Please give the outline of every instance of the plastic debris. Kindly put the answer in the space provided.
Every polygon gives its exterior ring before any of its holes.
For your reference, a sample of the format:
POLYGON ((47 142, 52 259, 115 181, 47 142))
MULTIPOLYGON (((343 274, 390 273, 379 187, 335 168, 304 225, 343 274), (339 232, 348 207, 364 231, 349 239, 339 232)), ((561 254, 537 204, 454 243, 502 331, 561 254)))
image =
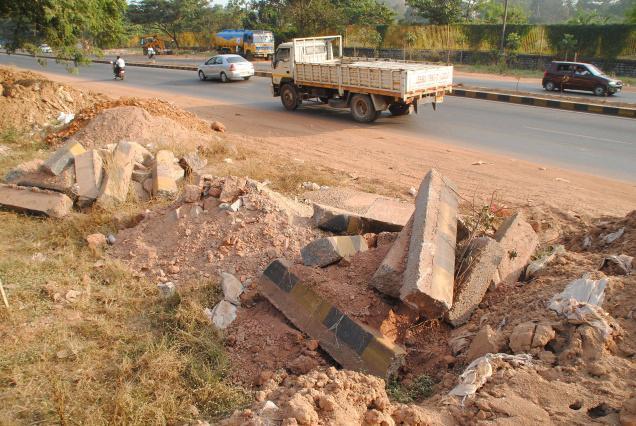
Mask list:
POLYGON ((512 355, 501 353, 491 354, 489 353, 472 361, 460 376, 460 383, 449 392, 449 395, 466 398, 471 397, 486 383, 493 373, 493 368, 491 361, 500 359, 506 361, 515 366, 528 365, 532 360, 531 354, 522 354, 512 355))
POLYGON ((532 262, 527 266, 526 271, 526 278, 530 278, 543 269, 551 262, 552 262, 557 255, 565 253, 565 249, 563 245, 557 245, 552 247, 551 251, 538 259, 532 262))
POLYGON ((611 275, 628 275, 631 273, 633 265, 633 257, 624 254, 618 256, 612 255, 604 258, 599 269, 605 271, 611 275))
POLYGON ((57 121, 61 124, 67 124, 71 122, 74 118, 76 116, 72 113, 60 112, 57 118, 57 121))
POLYGON ((618 239, 624 234, 625 228, 623 227, 618 230, 612 233, 605 235, 601 237, 605 244, 610 244, 617 240, 618 239))

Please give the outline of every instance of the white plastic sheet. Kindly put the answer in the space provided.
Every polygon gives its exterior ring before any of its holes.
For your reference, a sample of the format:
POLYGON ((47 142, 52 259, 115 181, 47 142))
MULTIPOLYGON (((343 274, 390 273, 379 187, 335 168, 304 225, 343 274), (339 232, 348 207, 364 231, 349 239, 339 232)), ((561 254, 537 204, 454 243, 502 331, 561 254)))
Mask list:
POLYGON ((60 112, 57 118, 57 121, 61 124, 67 124, 71 122, 74 118, 74 114, 72 113, 60 112))

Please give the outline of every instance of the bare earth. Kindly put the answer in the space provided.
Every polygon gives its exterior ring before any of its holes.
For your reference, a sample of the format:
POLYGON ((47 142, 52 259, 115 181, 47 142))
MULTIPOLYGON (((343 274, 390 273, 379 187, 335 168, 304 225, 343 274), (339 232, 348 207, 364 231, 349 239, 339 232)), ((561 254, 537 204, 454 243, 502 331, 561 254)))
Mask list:
POLYGON ((576 213, 596 216, 605 214, 622 216, 636 208, 636 183, 603 178, 556 167, 545 168, 540 164, 519 160, 508 156, 449 145, 423 137, 397 136, 390 131, 374 128, 367 128, 348 119, 336 122, 314 117, 309 122, 304 116, 283 111, 254 113, 249 108, 221 103, 217 101, 135 89, 123 84, 119 86, 83 80, 76 77, 42 73, 52 80, 71 83, 76 87, 103 93, 112 96, 158 97, 177 104, 206 120, 219 120, 225 124, 230 134, 251 136, 256 145, 249 147, 254 150, 285 155, 342 171, 349 174, 374 180, 381 186, 386 185, 403 188, 403 197, 410 187, 416 187, 430 167, 435 167, 455 182, 466 202, 489 200, 493 196, 509 207, 529 205, 566 208, 576 213), (487 164, 472 165, 481 161, 487 164))

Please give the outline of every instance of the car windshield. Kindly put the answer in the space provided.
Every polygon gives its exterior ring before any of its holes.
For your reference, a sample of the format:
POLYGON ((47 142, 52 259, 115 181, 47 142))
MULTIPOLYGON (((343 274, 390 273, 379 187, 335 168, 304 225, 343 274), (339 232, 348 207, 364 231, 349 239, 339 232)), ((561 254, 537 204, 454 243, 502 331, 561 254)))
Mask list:
POLYGON ((247 62, 245 58, 238 56, 234 56, 236 57, 228 57, 227 60, 228 63, 234 63, 247 62))
POLYGON ((602 71, 595 66, 591 64, 587 64, 589 65, 586 65, 588 69, 593 75, 598 76, 603 76, 604 74, 602 71))
POLYGON ((268 42, 272 42, 274 41, 273 36, 273 34, 254 34, 254 42, 259 42, 263 43, 268 42))

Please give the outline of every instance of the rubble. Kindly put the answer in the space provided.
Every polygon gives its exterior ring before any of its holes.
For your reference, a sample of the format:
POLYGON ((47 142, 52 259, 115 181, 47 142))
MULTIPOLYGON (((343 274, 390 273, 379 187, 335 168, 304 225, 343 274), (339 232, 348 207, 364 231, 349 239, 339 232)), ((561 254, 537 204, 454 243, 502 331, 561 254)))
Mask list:
POLYGON ((538 245, 538 238, 534 230, 526 221, 522 213, 518 212, 507 219, 497 230, 494 237, 497 242, 499 242, 504 251, 504 255, 493 280, 496 286, 501 283, 512 284, 516 283, 520 277, 525 267, 536 249, 538 245))
POLYGON ((320 341, 320 346, 345 368, 368 373, 382 377, 388 377, 396 372, 402 363, 405 354, 404 349, 392 343, 377 332, 357 322, 337 309, 317 294, 290 270, 290 265, 287 261, 281 259, 271 262, 261 277, 259 284, 261 293, 295 325, 314 339, 320 341))
POLYGON ((603 260, 601 265, 599 269, 600 270, 610 275, 629 275, 632 271, 633 261, 634 257, 622 254, 617 256, 614 255, 610 256, 606 256, 603 260))
POLYGON ((167 299, 172 297, 176 295, 177 293, 176 287, 174 283, 172 282, 164 282, 166 283, 161 283, 157 284, 157 287, 162 297, 167 299))
POLYGON ((481 237, 475 239, 469 244, 458 268, 458 277, 455 284, 453 305, 444 318, 451 324, 456 327, 467 322, 473 312, 481 302, 489 287, 493 276, 503 258, 504 252, 499 243, 488 237, 481 237))
POLYGON ((528 264, 525 271, 525 278, 528 279, 534 276, 543 269, 559 255, 565 253, 565 248, 561 245, 557 245, 550 248, 549 252, 537 259, 528 264))
POLYGON ((80 143, 73 141, 69 141, 55 152, 52 156, 47 159, 42 166, 42 169, 53 175, 59 175, 62 171, 73 163, 75 157, 85 152, 86 151, 80 143))
POLYGON ((189 184, 184 186, 184 201, 187 203, 194 203, 199 201, 201 197, 201 188, 197 185, 193 185, 189 184))
POLYGON ((96 201, 99 206, 103 208, 112 208, 121 203, 125 202, 127 198, 132 177, 132 172, 134 164, 135 147, 129 143, 123 141, 118 143, 110 159, 105 162, 105 173, 100 193, 96 201))
POLYGON ((488 325, 485 325, 474 337, 466 353, 466 361, 470 362, 477 358, 478 358, 490 353, 492 354, 499 353, 502 346, 499 333, 495 331, 488 325))
POLYGON ((542 351, 545 345, 556 337, 556 333, 551 326, 543 324, 536 324, 532 322, 526 322, 518 325, 514 328, 510 337, 509 345, 514 353, 524 353, 532 351, 542 351))
POLYGON ((452 184, 445 180, 438 171, 432 169, 423 180, 415 202, 416 206, 413 218, 413 227, 410 240, 407 261, 400 293, 400 299, 413 308, 427 314, 431 318, 442 314, 452 307, 453 299, 454 273, 458 200, 456 192, 452 184))
POLYGON ((410 220, 399 233, 387 254, 373 276, 370 284, 379 291, 395 298, 399 298, 403 280, 403 274, 406 267, 406 262, 412 229, 412 220, 410 220))
POLYGON ((321 229, 339 234, 360 235, 367 233, 398 232, 403 228, 403 224, 387 222, 360 215, 333 207, 314 203, 313 206, 313 214, 312 219, 315 226, 321 229))
POLYGON ((361 236, 346 236, 328 237, 315 240, 305 246, 301 251, 303 263, 308 266, 318 266, 323 267, 334 263, 345 257, 351 256, 357 253, 366 251, 368 248, 366 240, 361 236))
POLYGON ((232 203, 237 200, 240 195, 244 194, 247 183, 246 179, 244 178, 229 177, 224 180, 222 190, 218 198, 221 202, 226 203, 232 203))
POLYGON ((225 300, 235 305, 240 306, 240 297, 243 292, 243 286, 239 280, 233 275, 222 271, 221 276, 221 286, 224 297, 225 300))
POLYGON ((57 175, 51 174, 43 170, 43 160, 34 160, 18 166, 10 171, 5 178, 5 183, 28 187, 32 187, 64 193, 74 199, 77 195, 77 189, 74 185, 75 181, 75 175, 74 168, 69 166, 64 169, 57 175))
POLYGON ((94 150, 89 150, 75 157, 75 173, 78 189, 78 205, 85 206, 90 204, 96 200, 100 194, 100 190, 103 176, 103 162, 101 157, 98 152, 94 150))
POLYGON ((10 209, 49 216, 55 218, 60 218, 68 215, 71 211, 73 203, 69 197, 61 193, 33 188, 22 187, 11 185, 0 184, 0 206, 10 209))
POLYGON ((94 233, 96 234, 91 234, 86 237, 87 244, 93 253, 98 253, 101 248, 107 244, 106 236, 100 233, 94 233))
POLYGON ((171 151, 161 150, 156 153, 153 174, 153 184, 152 195, 155 196, 169 198, 175 195, 178 191, 174 172, 174 167, 175 157, 171 151))
POLYGON ((205 309, 205 313, 212 323, 217 329, 222 330, 226 329, 236 318, 237 314, 237 310, 236 306, 226 300, 222 300, 211 310, 207 308, 205 309))

